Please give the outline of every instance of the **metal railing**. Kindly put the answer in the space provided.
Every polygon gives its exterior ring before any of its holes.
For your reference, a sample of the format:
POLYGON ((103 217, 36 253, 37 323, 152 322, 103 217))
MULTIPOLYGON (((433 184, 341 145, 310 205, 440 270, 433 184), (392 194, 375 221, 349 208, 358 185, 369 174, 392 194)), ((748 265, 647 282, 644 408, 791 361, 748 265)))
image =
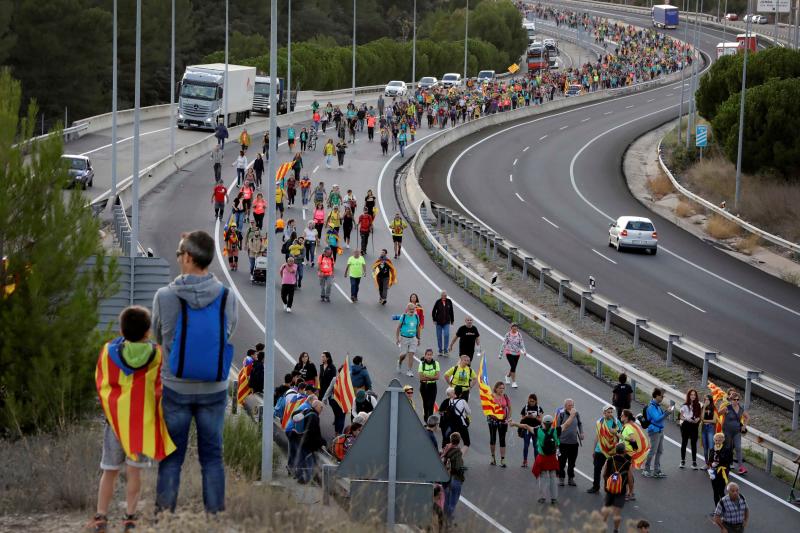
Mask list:
MULTIPOLYGON (((112 226, 123 255, 127 257, 131 256, 132 240, 132 232, 129 220, 127 216, 123 202, 118 196, 112 207, 113 220, 112 221, 112 226)), ((137 256, 146 256, 146 252, 141 243, 136 243, 137 251, 137 256)))

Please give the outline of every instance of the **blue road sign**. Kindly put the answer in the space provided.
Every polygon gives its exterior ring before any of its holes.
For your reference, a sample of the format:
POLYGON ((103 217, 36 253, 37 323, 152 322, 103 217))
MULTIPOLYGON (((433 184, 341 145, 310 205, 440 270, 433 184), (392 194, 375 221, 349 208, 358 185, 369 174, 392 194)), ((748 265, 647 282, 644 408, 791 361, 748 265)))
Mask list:
POLYGON ((707 147, 708 139, 708 126, 704 125, 696 125, 696 147, 704 148, 707 147))

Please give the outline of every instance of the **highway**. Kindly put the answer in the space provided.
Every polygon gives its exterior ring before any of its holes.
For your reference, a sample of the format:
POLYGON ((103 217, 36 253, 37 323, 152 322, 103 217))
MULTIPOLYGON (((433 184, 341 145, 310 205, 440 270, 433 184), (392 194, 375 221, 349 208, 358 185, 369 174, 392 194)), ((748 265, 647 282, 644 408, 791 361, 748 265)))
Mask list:
MULTIPOLYGON (((393 314, 400 313, 411 291, 419 294, 427 315, 440 290, 445 289, 457 305, 456 324, 462 323, 466 312, 476 317, 488 358, 490 381, 500 380, 507 364, 497 359, 500 338, 509 325, 443 275, 410 234, 404 240, 404 255, 397 263, 400 281, 389 292, 389 304, 381 307, 370 279, 363 280, 359 304, 351 304, 341 262, 336 269, 337 281, 329 304, 320 303, 315 271, 307 268, 302 290, 297 291, 292 315, 276 311, 278 351, 276 377, 291 369, 300 351, 309 351, 316 362, 322 350, 331 350, 336 364, 340 364, 347 353, 362 355, 380 394, 393 377, 417 386, 416 379, 397 374, 393 314)), ((521 439, 509 431, 508 469, 489 466, 488 433, 475 391, 470 401, 474 415, 470 431, 473 443, 466 460, 469 468, 457 520, 465 531, 523 531, 551 509, 536 504, 535 482, 529 471, 521 469, 521 439)), ((163 257, 170 257, 182 230, 201 229, 214 233, 220 241, 221 228, 214 222, 209 198, 211 187, 208 161, 201 160, 190 165, 153 194, 144 198, 142 206, 142 241, 163 257)), ((637 480, 638 500, 625 507, 625 518, 648 518, 660 530, 668 523, 669 530, 712 531, 716 529, 705 517, 712 507, 711 486, 704 472, 678 471, 677 430, 670 427, 671 444, 666 445, 663 463, 670 476, 667 480, 637 480)), ((525 339, 530 356, 520 364, 519 389, 509 391, 515 413, 530 392, 537 392, 546 411, 551 413, 567 396, 575 399, 586 425, 587 439, 591 441, 590 428, 610 394, 608 387, 529 338, 525 339)), ((380 194, 375 249, 390 248, 387 220, 397 210, 391 180, 401 161, 399 156, 381 157, 378 143, 366 143, 363 134, 347 155, 344 170, 324 168, 319 153, 305 155, 305 166, 315 184, 319 180, 355 190, 361 206, 368 187, 380 194)), ((250 285, 246 270, 228 273, 220 251, 212 271, 233 289, 241 304, 240 323, 234 339, 239 354, 263 338, 264 287, 250 285)), ((755 470, 747 478, 759 488, 745 483, 744 492, 760 522, 774 528, 798 519, 797 510, 782 502, 785 485, 755 470)), ((579 524, 583 518, 579 513, 599 509, 602 499, 585 493, 591 473, 591 455, 584 445, 579 458, 578 486, 560 494, 558 525, 579 524)), ((422 347, 436 347, 432 326, 424 329, 422 347)), ((419 130, 416 145, 424 138, 440 130, 419 130)), ((325 413, 327 437, 332 437, 330 413, 325 413)), ((303 218, 300 208, 291 208, 287 217, 303 218)), ((444 370, 455 363, 453 357, 439 360, 444 370)), ((440 381, 438 400, 443 399, 444 385, 440 381)), ((233 173, 225 173, 226 182, 233 182, 233 173)), ((227 150, 227 158, 238 148, 232 145, 227 150)), ((417 396, 414 403, 421 410, 421 399, 417 396)), ((368 261, 375 259, 371 245, 368 261)))
MULTIPOLYGON (((571 279, 585 285, 590 274, 596 278, 599 292, 629 310, 700 342, 752 367, 800 384, 800 367, 794 354, 800 352, 800 289, 735 259, 650 212, 630 194, 620 167, 625 148, 641 135, 678 115, 680 83, 603 103, 584 106, 472 135, 446 148, 424 167, 422 185, 432 200, 468 214, 539 259, 562 271, 571 279), (659 233, 660 252, 656 257, 641 253, 619 253, 608 247, 607 224, 619 215, 640 215, 652 218, 659 233)), ((712 52, 715 31, 704 32, 701 49, 712 52)), ((643 24, 642 19, 620 17, 643 24)))

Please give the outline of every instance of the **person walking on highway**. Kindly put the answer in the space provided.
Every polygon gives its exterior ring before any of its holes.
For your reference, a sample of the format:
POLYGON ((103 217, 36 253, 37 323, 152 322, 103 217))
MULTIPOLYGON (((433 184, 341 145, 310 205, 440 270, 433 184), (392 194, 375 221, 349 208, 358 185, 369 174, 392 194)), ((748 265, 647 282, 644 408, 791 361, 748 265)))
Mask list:
POLYGON ((248 166, 248 161, 244 151, 240 149, 239 155, 236 160, 232 165, 236 168, 237 174, 237 188, 241 187, 243 180, 244 180, 245 172, 248 166))
POLYGON ((266 131, 263 138, 262 143, 262 153, 264 157, 268 160, 269 158, 269 144, 270 142, 269 131, 266 131))
MULTIPOLYGON (((598 493, 600 490, 600 485, 601 475, 608 459, 616 453, 616 447, 622 428, 620 423, 615 416, 614 406, 606 405, 603 410, 602 415, 595 423, 595 433, 593 453, 592 452, 594 470, 593 475, 593 485, 586 491, 589 493, 598 493)), ((620 494, 624 501, 624 491, 620 494)), ((624 452, 625 443, 622 443, 624 452)))
POLYGON ((471 413, 467 400, 457 396, 456 390, 452 387, 446 388, 446 397, 438 408, 441 416, 440 425, 442 430, 443 442, 443 447, 448 443, 451 434, 456 432, 460 434, 465 447, 462 451, 466 454, 471 443, 470 441, 469 428, 471 413))
POLYGON ((246 234, 245 239, 249 260, 251 281, 252 279, 255 267, 255 259, 266 252, 266 238, 262 235, 262 231, 257 225, 255 220, 250 220, 250 225, 246 234))
POLYGON ((333 281, 334 271, 334 260, 332 256, 332 250, 328 247, 326 247, 318 258, 317 262, 319 266, 318 271, 318 276, 320 280, 321 294, 321 301, 326 302, 330 302, 330 294, 333 281))
POLYGON ((217 125, 215 131, 215 136, 218 142, 218 146, 220 146, 224 151, 225 140, 229 137, 229 133, 226 127, 221 120, 217 125))
POLYGON ((618 384, 612 389, 612 404, 615 408, 619 418, 621 418, 623 410, 630 409, 631 403, 633 396, 633 389, 627 382, 627 374, 623 372, 618 375, 618 384))
POLYGON ((338 162, 338 167, 340 168, 344 165, 344 161, 345 155, 347 148, 347 144, 342 138, 336 145, 336 151, 338 162))
POLYGON ((290 153, 294 151, 294 149, 296 134, 295 130, 293 126, 289 126, 287 129, 287 143, 290 153))
POLYGON ((440 374, 440 367, 438 361, 433 360, 433 349, 426 349, 418 368, 418 375, 420 382, 419 390, 422 398, 423 408, 423 419, 426 420, 434 414, 434 409, 436 401, 437 389, 437 384, 440 374))
POLYGON ((253 203, 253 217, 259 230, 263 229, 263 221, 266 209, 266 201, 264 198, 262 193, 258 193, 253 203))
POLYGON ((492 397, 495 404, 501 408, 503 412, 503 416, 499 417, 492 415, 487 416, 487 420, 490 436, 491 465, 497 465, 495 454, 495 447, 499 436, 500 458, 500 466, 504 468, 507 466, 505 461, 506 443, 506 437, 511 410, 511 403, 509 398, 505 393, 505 384, 501 382, 496 382, 492 390, 492 397))
POLYGON ((336 147, 334 144, 333 139, 329 138, 326 142, 323 148, 323 155, 325 158, 325 162, 326 168, 330 169, 333 159, 333 157, 336 152, 336 147))
POLYGON ((743 475, 748 472, 743 463, 741 441, 742 435, 747 432, 747 425, 749 421, 749 415, 740 402, 741 399, 739 393, 732 389, 728 393, 728 399, 730 403, 726 410, 719 413, 722 420, 722 427, 725 438, 730 447, 734 450, 738 467, 737 473, 743 475))
POLYGON ((687 393, 685 403, 681 406, 680 411, 681 449, 681 456, 680 469, 685 468, 685 460, 687 444, 691 443, 691 449, 692 469, 697 471, 696 455, 697 451, 698 431, 702 414, 702 407, 699 401, 696 389, 690 389, 687 393))
POLYGON ((646 418, 648 423, 647 430, 651 445, 642 473, 642 477, 648 477, 663 478, 667 476, 661 470, 660 460, 663 449, 664 426, 667 415, 674 410, 674 404, 668 410, 664 410, 660 405, 663 400, 663 391, 659 388, 654 388, 652 395, 652 399, 646 408, 646 418), (655 468, 651 471, 651 465, 655 468))
POLYGON ((724 433, 719 432, 713 436, 713 443, 709 451, 709 456, 707 470, 711 482, 715 507, 724 495, 726 486, 729 480, 733 458, 733 451, 730 445, 725 439, 724 433))
POLYGON ((389 131, 383 126, 380 130, 380 138, 379 140, 381 148, 382 154, 384 156, 388 154, 389 138, 389 131))
POLYGON ((281 281, 281 299, 284 305, 285 312, 290 313, 292 312, 292 308, 295 288, 297 283, 297 274, 298 268, 294 261, 294 257, 289 256, 286 261, 281 267, 279 273, 281 281))
POLYGON ((419 320, 417 316, 415 306, 409 302, 406 308, 405 312, 401 317, 395 333, 396 343, 400 351, 397 368, 399 374, 402 370, 402 363, 406 359, 408 368, 406 374, 409 378, 415 376, 412 370, 414 355, 420 343, 420 339, 419 320))
POLYGON ((397 277, 396 270, 394 266, 387 256, 388 252, 383 248, 378 259, 373 263, 372 268, 373 277, 379 292, 379 303, 384 306, 387 302, 389 288, 396 283, 397 277))
POLYGON ((307 144, 308 138, 308 132, 306 128, 307 127, 302 127, 302 128, 299 135, 300 145, 300 151, 305 153, 307 144))
POLYGON ((399 131, 397 138, 401 157, 405 157, 405 148, 407 144, 407 134, 405 129, 399 131))
POLYGON ((368 139, 371 143, 374 139, 374 132, 376 121, 376 117, 371 114, 367 118, 367 127, 368 139))
POLYGON ((215 181, 221 181, 221 168, 224 157, 223 151, 218 143, 213 149, 210 156, 212 161, 215 179, 215 181))
POLYGON ((516 370, 520 357, 526 353, 523 337, 516 323, 512 323, 509 331, 505 336, 501 346, 499 358, 505 356, 509 364, 509 371, 505 377, 505 383, 508 384, 510 383, 512 388, 517 388, 516 378, 516 370))
POLYGON ((402 245, 403 232, 406 227, 407 229, 407 223, 403 221, 399 212, 394 215, 393 220, 389 223, 389 227, 392 237, 394 249, 394 258, 396 259, 400 257, 402 245))
POLYGON ((713 522, 718 525, 723 533, 743 533, 747 527, 749 519, 749 508, 743 495, 741 495, 739 485, 734 482, 729 482, 725 489, 727 493, 718 503, 713 514, 713 522))
MULTIPOLYGON (((341 222, 342 226, 342 237, 346 248, 349 249, 350 247, 350 238, 354 224, 353 213, 350 207, 345 207, 341 222)), ((347 206, 347 203, 344 204, 347 206)))
MULTIPOLYGON (((300 174, 303 167, 303 161, 301 151, 295 154, 293 160, 292 169, 294 172, 294 177, 296 181, 300 181, 300 174)), ((293 205, 293 199, 291 205, 293 205)))
POLYGON ((245 127, 239 137, 239 141, 242 151, 246 152, 249 147, 250 143, 250 136, 245 127))
POLYGON ((414 304, 416 312, 419 321, 420 335, 424 329, 425 321, 425 315, 424 310, 420 303, 418 295, 415 293, 411 293, 409 296, 409 302, 414 304))
POLYGON ((454 310, 452 300, 447 297, 446 291, 442 291, 441 295, 432 308, 432 318, 436 326, 436 333, 437 345, 439 352, 439 356, 448 356, 450 341, 450 327, 454 322, 454 310))
POLYGON ((255 173, 255 185, 257 189, 261 189, 262 181, 262 177, 264 170, 264 161, 261 153, 257 153, 255 159, 253 163, 253 169, 255 173))
POLYGON ((619 443, 614 446, 609 456, 605 458, 602 475, 606 493, 604 505, 601 511, 604 521, 608 520, 609 516, 613 514, 614 533, 618 533, 621 522, 621 512, 626 500, 625 496, 631 472, 631 458, 626 452, 626 447, 624 443, 619 443))
MULTIPOLYGON (((522 469, 528 467, 528 459, 530 444, 534 437, 536 428, 540 427, 543 414, 543 409, 539 406, 536 394, 531 393, 528 398, 527 403, 522 407, 520 423, 533 428, 535 430, 530 431, 521 427, 518 430, 518 436, 523 439, 523 460, 521 465, 522 469)), ((534 461, 537 454, 535 443, 533 449, 534 461)))
POLYGON ((448 352, 452 350, 457 340, 459 343, 459 348, 458 355, 468 355, 471 362, 475 354, 476 348, 480 348, 480 336, 477 328, 473 323, 473 317, 467 316, 463 325, 458 328, 455 335, 448 348, 448 352))
MULTIPOLYGON (((538 491, 539 495, 538 502, 544 504, 549 496, 551 504, 557 504, 558 490, 556 483, 556 474, 559 467, 558 456, 559 436, 562 429, 554 425, 553 416, 545 415, 542 420, 542 426, 535 428, 525 424, 511 422, 511 426, 534 432, 535 456, 532 472, 538 483, 538 491)), ((570 417, 567 426, 572 424, 574 417, 570 417)))
POLYGON ((365 207, 363 212, 359 217, 357 222, 360 239, 360 250, 362 255, 366 255, 368 242, 373 230, 373 219, 367 207, 365 207))
POLYGON ((221 220, 223 220, 225 205, 228 200, 228 192, 222 181, 218 180, 215 185, 211 197, 211 201, 214 206, 215 218, 221 220))
POLYGON ((581 418, 575 407, 574 399, 566 399, 563 406, 555 411, 554 424, 560 429, 559 436, 559 469, 558 474, 559 482, 559 486, 564 486, 567 477, 569 486, 576 486, 575 479, 575 467, 580 445, 584 438, 583 428, 581 418), (568 419, 575 420, 567 425, 568 419))
POLYGON ((317 233, 317 240, 321 241, 322 237, 322 231, 325 225, 325 219, 326 217, 324 208, 322 202, 316 202, 314 212, 313 210, 312 219, 315 229, 317 233))
POLYGON ((461 449, 461 435, 457 432, 453 432, 449 438, 449 443, 443 449, 441 453, 441 458, 449 475, 449 479, 444 488, 445 492, 445 498, 444 515, 448 530, 456 530, 457 526, 454 520, 454 515, 456 506, 460 498, 462 487, 465 480, 465 474, 466 470, 463 459, 464 453, 461 449))
POLYGON ((229 267, 231 271, 238 271, 238 253, 241 248, 241 242, 240 233, 235 222, 231 222, 225 231, 223 237, 225 244, 224 254, 228 256, 229 267))
POLYGON ((284 197, 286 193, 282 187, 276 184, 275 193, 274 199, 276 207, 276 211, 279 218, 283 218, 284 214, 284 197))
POLYGON ((359 250, 355 250, 352 256, 348 259, 344 275, 345 278, 349 278, 350 286, 350 296, 353 303, 357 303, 360 284, 362 278, 366 276, 366 263, 359 250))
POLYGON ((317 234, 312 221, 309 222, 304 230, 305 261, 309 261, 312 268, 315 266, 315 253, 317 234))
POLYGON ((299 181, 299 185, 301 193, 301 204, 304 210, 306 208, 309 202, 312 182, 307 175, 303 175, 299 181))
POLYGON ((471 388, 474 387, 477 381, 477 374, 470 366, 470 360, 468 356, 462 354, 457 364, 445 372, 445 379, 449 385, 453 387, 459 397, 468 401, 471 388))

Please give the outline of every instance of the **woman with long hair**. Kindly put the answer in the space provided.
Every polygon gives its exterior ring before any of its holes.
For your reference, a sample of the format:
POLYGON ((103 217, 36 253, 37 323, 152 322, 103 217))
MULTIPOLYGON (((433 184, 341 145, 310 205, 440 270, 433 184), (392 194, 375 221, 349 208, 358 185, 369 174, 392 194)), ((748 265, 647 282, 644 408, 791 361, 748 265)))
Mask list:
POLYGON ((300 376, 302 381, 308 384, 316 386, 317 370, 314 364, 310 362, 310 357, 308 352, 302 351, 298 358, 298 362, 294 368, 294 373, 300 376))
POLYGON ((421 335, 422 331, 424 327, 424 310, 420 303, 418 295, 415 293, 411 293, 409 297, 409 303, 414 304, 416 313, 419 320, 419 330, 421 335))
POLYGON ((511 403, 509 398, 505 393, 505 384, 502 382, 496 382, 492 390, 492 395, 495 405, 499 406, 503 412, 502 416, 495 416, 491 415, 487 416, 487 421, 489 428, 490 437, 491 465, 497 465, 495 454, 495 448, 499 435, 500 455, 500 466, 504 468, 507 466, 505 461, 506 441, 506 436, 508 428, 508 422, 511 411, 511 403))
MULTIPOLYGON (((328 351, 321 352, 321 362, 319 368, 319 382, 320 388, 319 392, 320 398, 324 398, 333 383, 337 377, 337 370, 332 360, 332 354, 328 351)), ((332 391, 328 397, 328 401, 334 416, 334 427, 336 435, 342 434, 344 430, 345 419, 345 415, 338 403, 334 401, 332 391)))
POLYGON ((681 449, 681 456, 680 469, 685 468, 685 460, 687 444, 691 442, 691 449, 692 469, 697 471, 696 455, 697 449, 698 431, 702 413, 702 407, 699 401, 696 389, 689 389, 686 395, 685 402, 680 409, 681 449))
POLYGON ((702 430, 701 428, 702 443, 706 467, 710 466, 710 452, 714 444, 713 440, 716 429, 716 413, 714 401, 711 394, 706 394, 702 408, 702 430))

